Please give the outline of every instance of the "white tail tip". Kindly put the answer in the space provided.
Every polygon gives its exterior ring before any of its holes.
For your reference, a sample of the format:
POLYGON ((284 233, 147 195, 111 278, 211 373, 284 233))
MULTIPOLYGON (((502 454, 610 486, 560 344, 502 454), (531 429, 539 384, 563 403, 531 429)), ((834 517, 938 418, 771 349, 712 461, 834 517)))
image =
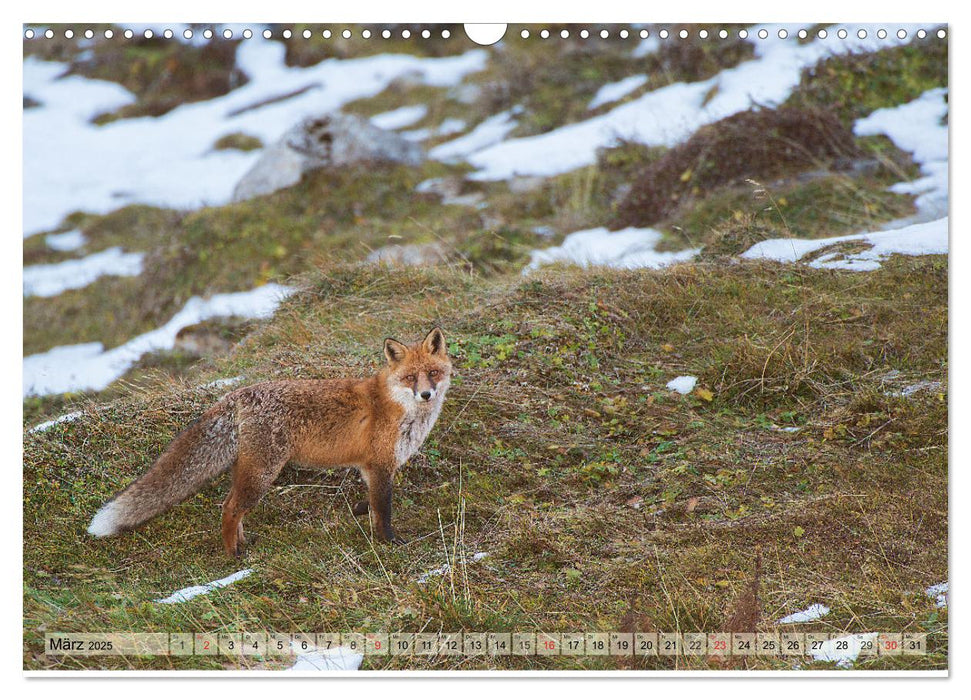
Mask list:
POLYGON ((89 525, 87 532, 92 535, 99 538, 106 537, 116 534, 118 530, 118 522, 120 514, 120 509, 116 501, 112 501, 107 503, 97 512, 89 525))

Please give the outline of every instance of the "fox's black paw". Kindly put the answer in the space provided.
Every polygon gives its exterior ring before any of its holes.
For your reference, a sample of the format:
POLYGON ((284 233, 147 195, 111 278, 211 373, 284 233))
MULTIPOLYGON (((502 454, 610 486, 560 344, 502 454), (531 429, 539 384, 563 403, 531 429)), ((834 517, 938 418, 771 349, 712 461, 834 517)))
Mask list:
POLYGON ((234 554, 235 558, 240 559, 244 558, 247 555, 251 548, 256 542, 259 537, 255 534, 247 534, 245 539, 241 538, 237 543, 234 554))
POLYGON ((366 501, 361 501, 355 504, 352 509, 353 516, 360 516, 368 514, 369 510, 369 502, 365 500, 366 501))

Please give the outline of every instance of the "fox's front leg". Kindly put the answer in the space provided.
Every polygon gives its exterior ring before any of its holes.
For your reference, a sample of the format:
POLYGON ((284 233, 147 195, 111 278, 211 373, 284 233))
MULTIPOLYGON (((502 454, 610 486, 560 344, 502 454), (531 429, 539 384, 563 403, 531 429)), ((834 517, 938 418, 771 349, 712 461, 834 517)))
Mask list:
MULTIPOLYGON (((368 487, 368 500, 366 504, 373 530, 381 539, 398 544, 404 544, 404 540, 398 537, 392 526, 392 510, 393 476, 392 470, 382 466, 376 466, 362 469, 362 475, 368 487)), ((354 509, 355 515, 364 503, 359 503, 354 509)))

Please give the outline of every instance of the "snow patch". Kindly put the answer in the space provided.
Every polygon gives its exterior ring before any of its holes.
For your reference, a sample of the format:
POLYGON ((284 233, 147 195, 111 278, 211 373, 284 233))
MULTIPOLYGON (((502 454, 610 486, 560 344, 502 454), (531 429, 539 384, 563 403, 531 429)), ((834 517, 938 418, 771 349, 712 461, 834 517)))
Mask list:
POLYGON ((893 193, 917 195, 915 202, 918 212, 919 220, 926 221, 948 215, 948 126, 942 122, 948 113, 947 92, 946 88, 936 88, 928 91, 915 100, 896 107, 879 109, 854 124, 854 133, 860 136, 881 134, 886 136, 900 149, 911 153, 914 161, 920 166, 922 177, 911 182, 898 183, 889 188, 893 193))
POLYGON ((78 419, 83 415, 83 411, 76 411, 62 415, 50 420, 41 423, 28 430, 29 434, 44 432, 55 425, 66 422, 71 422, 78 419))
POLYGON ((418 142, 426 140, 432 137, 440 137, 460 133, 466 130, 467 125, 464 120, 456 118, 447 118, 441 122, 439 126, 432 128, 424 128, 400 132, 401 136, 409 141, 418 142))
POLYGON ((23 395, 43 395, 85 390, 100 391, 124 374, 144 353, 174 348, 176 336, 181 329, 210 318, 222 316, 238 316, 250 318, 265 318, 272 314, 280 302, 296 290, 278 284, 268 284, 250 291, 214 295, 208 299, 194 297, 162 327, 136 337, 122 345, 106 351, 101 343, 96 342, 56 347, 46 352, 29 356, 23 359, 23 395))
POLYGON ((690 393, 696 385, 697 381, 697 377, 688 375, 676 377, 666 384, 667 389, 678 392, 680 394, 685 395, 690 393))
MULTIPOLYGON (((451 569, 451 565, 447 562, 444 566, 423 573, 416 579, 418 583, 423 584, 427 582, 429 578, 447 574, 451 569)), ((489 556, 487 552, 476 552, 469 561, 474 562, 479 561, 489 556)))
POLYGON ((507 110, 484 120, 466 135, 439 145, 429 151, 429 156, 434 159, 446 161, 459 159, 486 147, 500 142, 515 128, 516 124, 512 110, 507 110))
POLYGON ((778 620, 776 624, 785 624, 809 622, 816 620, 828 614, 831 610, 827 606, 820 604, 813 604, 805 610, 794 613, 778 620))
POLYGON ((942 583, 931 586, 925 590, 925 594, 929 597, 935 598, 935 605, 939 608, 947 607, 948 603, 948 582, 942 582, 942 583))
POLYGON ((843 269, 862 271, 870 271, 880 267, 880 262, 893 254, 912 255, 946 254, 948 250, 948 217, 929 222, 916 224, 901 228, 871 233, 866 233, 821 239, 772 239, 759 242, 742 254, 741 258, 774 260, 781 262, 796 262, 817 251, 836 244, 847 242, 861 242, 871 245, 869 249, 860 252, 844 254, 834 253, 826 254, 809 263, 813 268, 843 269))
POLYGON ((306 653, 298 654, 295 663, 287 671, 341 671, 358 670, 363 662, 363 655, 347 647, 340 646, 332 649, 322 650, 318 649, 306 653))
POLYGON ((592 110, 609 103, 616 102, 644 85, 648 80, 647 76, 640 75, 625 78, 617 82, 606 84, 600 87, 598 91, 588 105, 588 109, 592 110))
POLYGON ((661 45, 660 40, 657 36, 653 35, 642 40, 634 49, 631 53, 631 56, 635 58, 641 58, 655 53, 659 50, 661 45))
POLYGON ((532 251, 531 260, 525 271, 533 270, 543 265, 559 262, 571 263, 584 267, 595 265, 624 269, 645 268, 659 268, 693 258, 700 249, 690 249, 674 252, 659 252, 654 249, 663 236, 659 231, 649 228, 628 228, 614 232, 600 227, 568 234, 561 245, 532 251))
POLYGON ((126 118, 98 126, 91 123, 93 117, 135 102, 135 96, 117 84, 75 76, 62 77, 68 64, 41 61, 29 56, 23 62, 23 90, 42 105, 23 112, 24 237, 55 228, 73 211, 104 213, 135 203, 180 209, 219 205, 230 201, 235 185, 261 155, 261 151, 211 150, 217 138, 234 131, 253 135, 265 143, 275 143, 286 130, 305 117, 337 111, 350 101, 380 94, 396 77, 418 73, 426 84, 447 87, 457 85, 467 75, 485 67, 489 53, 479 48, 457 56, 432 58, 385 54, 348 60, 329 59, 309 67, 289 67, 284 64, 285 47, 280 41, 241 41, 236 51, 237 65, 250 79, 246 84, 222 96, 204 101, 184 104, 159 117, 126 118))
POLYGON ((421 120, 427 115, 428 109, 426 105, 409 105, 373 116, 370 120, 373 125, 386 130, 396 130, 410 126, 421 120))
POLYGON ((53 297, 67 290, 82 288, 91 284, 103 276, 136 276, 141 274, 144 253, 124 253, 121 247, 113 247, 80 259, 63 261, 59 263, 35 265, 23 268, 23 296, 53 297))
POLYGON ((153 601, 160 604, 172 604, 185 602, 198 596, 203 595, 215 590, 226 587, 235 582, 249 576, 254 573, 254 569, 249 568, 236 572, 224 578, 203 585, 193 586, 181 589, 164 598, 153 601))
POLYGON ((924 380, 908 385, 901 390, 896 392, 886 392, 886 395, 897 397, 908 397, 921 391, 935 391, 941 389, 942 385, 941 382, 924 380))
MULTIPOLYGON (((479 170, 471 176, 480 180, 503 180, 518 175, 553 176, 595 163, 597 151, 621 139, 636 141, 651 146, 673 146, 687 139, 701 127, 750 108, 754 104, 772 107, 783 103, 800 83, 802 72, 830 55, 873 51, 907 43, 915 36, 917 26, 904 26, 908 37, 902 40, 893 33, 881 40, 875 35, 879 27, 868 25, 843 25, 849 36, 839 41, 817 39, 805 44, 777 37, 781 25, 767 25, 768 39, 754 41, 754 58, 724 70, 707 80, 689 83, 677 82, 649 92, 606 113, 535 136, 512 139, 468 154, 468 161, 479 170), (866 38, 858 38, 858 29, 866 29, 866 38)), ((791 38, 800 26, 785 26, 791 38)), ((650 37, 646 41, 649 50, 654 44, 650 37)), ((754 38, 760 27, 749 30, 754 38)))
POLYGON ((52 250, 63 252, 70 252, 78 249, 85 244, 85 238, 83 234, 80 230, 73 230, 64 233, 56 234, 51 234, 45 237, 45 244, 52 250))
POLYGON ((234 385, 245 379, 245 375, 241 375, 233 377, 218 379, 204 384, 199 387, 205 389, 212 388, 220 388, 234 385))

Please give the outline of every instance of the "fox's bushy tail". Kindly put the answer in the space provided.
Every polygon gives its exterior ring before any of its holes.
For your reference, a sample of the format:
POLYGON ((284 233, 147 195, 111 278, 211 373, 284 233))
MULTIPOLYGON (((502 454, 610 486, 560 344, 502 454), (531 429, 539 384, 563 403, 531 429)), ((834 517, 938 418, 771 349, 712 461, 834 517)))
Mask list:
POLYGON ((149 470, 102 506, 89 524, 88 533, 97 537, 107 537, 134 529, 201 490, 205 484, 232 466, 238 454, 238 429, 233 411, 223 402, 210 409, 174 439, 149 470))

